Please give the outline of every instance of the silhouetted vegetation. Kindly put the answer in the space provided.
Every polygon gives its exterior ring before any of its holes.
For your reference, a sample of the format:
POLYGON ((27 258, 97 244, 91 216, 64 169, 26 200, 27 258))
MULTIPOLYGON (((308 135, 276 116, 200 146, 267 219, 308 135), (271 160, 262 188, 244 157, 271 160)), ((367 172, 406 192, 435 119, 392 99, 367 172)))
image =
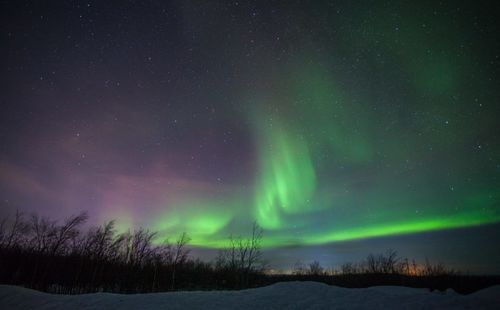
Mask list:
POLYGON ((420 265, 413 261, 401 258, 393 250, 377 255, 371 254, 362 262, 344 264, 337 269, 325 269, 317 260, 308 264, 298 263, 291 274, 272 275, 266 272, 262 260, 261 243, 264 230, 255 222, 249 237, 230 236, 226 247, 220 251, 214 262, 206 262, 190 257, 188 244, 190 240, 188 234, 183 233, 172 242, 153 243, 158 239, 157 233, 141 228, 132 232, 117 233, 114 220, 83 232, 82 227, 88 218, 86 212, 71 216, 61 223, 48 218, 35 215, 28 217, 17 211, 13 217, 0 220, 0 283, 19 285, 49 292, 71 294, 101 291, 127 293, 203 289, 236 289, 261 286, 281 281, 316 281, 347 287, 366 287, 376 285, 400 285, 444 290, 450 288, 462 293, 469 293, 500 282, 500 277, 471 276, 462 275, 440 264, 432 264, 428 261, 420 265))
POLYGON ((80 229, 88 217, 85 212, 67 219, 61 224, 47 218, 34 215, 27 219, 18 211, 12 219, 3 219, 0 223, 0 282, 25 286, 39 290, 61 293, 77 293, 101 291, 120 292, 150 292, 183 289, 201 289, 240 288, 252 286, 257 274, 263 274, 260 267, 262 230, 255 222, 250 238, 236 237, 229 237, 227 248, 221 250, 216 262, 208 263, 189 257, 188 243, 190 239, 187 233, 183 233, 173 242, 163 242, 158 245, 152 244, 158 234, 141 228, 133 232, 117 233, 114 220, 84 232, 80 229))
POLYGON ((303 280, 311 280, 339 286, 355 288, 366 287, 377 285, 394 285, 421 288, 428 288, 432 290, 444 290, 451 288, 460 293, 470 293, 491 285, 500 284, 500 276, 484 276, 464 275, 440 263, 433 264, 426 259, 425 263, 419 264, 414 260, 399 257, 396 251, 390 249, 380 254, 369 254, 366 259, 357 263, 346 263, 335 269, 324 269, 317 260, 307 265, 300 262, 296 264, 291 276, 281 275, 274 276, 274 281, 303 280))

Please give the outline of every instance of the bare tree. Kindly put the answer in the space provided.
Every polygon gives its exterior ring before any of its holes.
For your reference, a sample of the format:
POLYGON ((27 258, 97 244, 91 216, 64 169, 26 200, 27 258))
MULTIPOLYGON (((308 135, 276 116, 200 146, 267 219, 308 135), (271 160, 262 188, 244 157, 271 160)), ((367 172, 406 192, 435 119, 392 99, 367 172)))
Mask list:
POLYGON ((307 268, 305 264, 301 261, 297 261, 294 265, 294 268, 292 272, 293 275, 303 275, 307 274, 307 268))
POLYGON ((176 241, 175 245, 172 249, 172 273, 171 290, 175 289, 176 274, 178 267, 184 263, 188 257, 189 253, 189 249, 186 248, 187 244, 189 243, 190 239, 187 233, 183 232, 176 241))
POLYGON ((118 250, 120 245, 123 240, 123 236, 118 236, 118 238, 115 238, 115 221, 112 220, 97 228, 91 229, 88 233, 85 241, 84 250, 87 255, 92 258, 96 260, 102 260, 106 259, 111 260, 116 259, 118 255, 118 250))
POLYGON ((85 212, 81 212, 80 214, 71 216, 65 221, 63 225, 55 228, 53 234, 54 234, 53 239, 51 245, 50 254, 54 255, 65 248, 68 244, 69 241, 79 234, 78 227, 84 223, 88 218, 88 214, 85 212))
POLYGON ((404 258, 398 265, 396 273, 398 273, 406 275, 411 275, 410 268, 410 264, 408 258, 404 258))
POLYGON ((373 254, 368 255, 365 262, 366 272, 371 273, 382 273, 386 274, 391 273, 397 273, 399 259, 395 250, 388 249, 385 254, 380 254, 376 256, 373 254))
POLYGON ((216 268, 219 270, 224 269, 237 276, 239 279, 240 286, 245 286, 248 282, 248 278, 251 273, 262 267, 262 259, 261 244, 263 235, 263 231, 256 221, 254 222, 252 228, 252 233, 248 238, 230 236, 229 239, 228 246, 220 251, 216 260, 216 268))
POLYGON ((30 227, 32 234, 30 242, 32 249, 36 252, 40 253, 44 253, 48 252, 50 245, 55 234, 55 222, 50 220, 45 217, 40 217, 36 214, 31 215, 30 227))
POLYGON ((342 264, 340 268, 341 268, 341 273, 344 275, 348 275, 357 273, 357 269, 355 265, 352 263, 348 262, 343 264, 342 264))
POLYGON ((173 261, 172 256, 172 245, 167 242, 163 244, 155 246, 152 255, 150 263, 153 265, 153 270, 152 289, 153 293, 159 285, 159 279, 158 274, 161 268, 165 266, 165 265, 169 265, 173 261))
POLYGON ((388 249, 385 254, 380 256, 382 271, 384 273, 396 273, 397 269, 397 265, 399 261, 399 259, 396 251, 392 249, 388 249))
POLYGON ((313 262, 309 264, 307 274, 308 272, 308 275, 318 276, 320 275, 324 275, 324 269, 318 261, 313 261, 313 262))
POLYGON ((131 264, 136 266, 140 266, 148 260, 152 259, 154 254, 154 250, 152 247, 152 242, 155 237, 157 233, 155 232, 151 232, 142 228, 138 229, 140 230, 135 231, 131 238, 129 236, 126 240, 127 246, 127 252, 126 261, 131 264))
POLYGON ((4 217, 0 222, 0 250, 3 246, 6 238, 6 223, 8 219, 8 217, 4 217))
POLYGON ((15 214, 14 218, 10 225, 10 228, 7 227, 8 217, 4 218, 0 224, 0 248, 3 247, 8 248, 16 246, 21 246, 22 240, 29 228, 27 223, 24 220, 24 214, 18 210, 17 210, 15 214))
POLYGON ((238 249, 238 244, 239 238, 236 238, 232 235, 229 236, 228 246, 220 250, 217 258, 216 263, 218 269, 227 269, 234 272, 239 268, 238 249))
POLYGON ((262 256, 261 248, 261 244, 263 235, 263 230, 255 220, 252 227, 252 234, 250 238, 244 243, 244 247, 246 247, 245 254, 246 252, 246 263, 244 267, 245 271, 248 273, 253 270, 257 268, 258 262, 259 264, 262 256))
POLYGON ((451 268, 447 268, 444 264, 440 263, 431 264, 427 257, 421 273, 421 275, 426 276, 437 276, 450 275, 457 274, 457 272, 451 268))

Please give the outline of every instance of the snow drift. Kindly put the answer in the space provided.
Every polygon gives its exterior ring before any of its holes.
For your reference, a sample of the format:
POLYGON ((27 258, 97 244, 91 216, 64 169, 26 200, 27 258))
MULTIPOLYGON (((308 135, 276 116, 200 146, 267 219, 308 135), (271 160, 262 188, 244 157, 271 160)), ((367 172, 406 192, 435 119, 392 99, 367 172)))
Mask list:
POLYGON ((260 310, 267 309, 500 309, 500 286, 491 287, 469 295, 460 295, 451 290, 444 292, 431 292, 427 289, 420 289, 391 286, 382 286, 367 288, 353 289, 330 286, 315 282, 284 282, 260 288, 237 291, 203 291, 158 293, 127 295, 104 293, 100 293, 77 295, 54 295, 14 286, 0 285, 0 309, 144 309, 256 309, 260 310))

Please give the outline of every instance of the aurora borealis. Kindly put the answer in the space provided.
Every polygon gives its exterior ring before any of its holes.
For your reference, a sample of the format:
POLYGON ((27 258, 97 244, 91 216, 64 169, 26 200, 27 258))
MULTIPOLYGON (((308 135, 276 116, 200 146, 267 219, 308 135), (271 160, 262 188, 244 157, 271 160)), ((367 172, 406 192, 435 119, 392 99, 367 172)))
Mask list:
POLYGON ((384 1, 128 1, 58 1, 44 2, 4 1, 1 5, 1 43, 0 190, 0 216, 17 209, 60 218, 88 209, 93 225, 115 218, 121 231, 141 227, 159 231, 159 243, 186 230, 194 246, 208 250, 222 247, 230 234, 246 234, 255 220, 264 228, 263 245, 281 265, 287 266, 300 259, 326 260, 337 255, 366 255, 374 243, 386 248, 401 248, 404 255, 437 258, 474 270, 498 272, 500 224, 500 127, 498 121, 499 48, 497 16, 487 3, 384 1))

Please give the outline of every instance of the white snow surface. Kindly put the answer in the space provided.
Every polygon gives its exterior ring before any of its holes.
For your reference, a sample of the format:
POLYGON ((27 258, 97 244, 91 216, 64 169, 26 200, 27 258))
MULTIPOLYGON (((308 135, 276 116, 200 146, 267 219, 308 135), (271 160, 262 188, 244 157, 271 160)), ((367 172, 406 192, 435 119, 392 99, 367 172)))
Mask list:
POLYGON ((200 291, 135 294, 128 295, 104 293, 99 293, 76 295, 55 295, 15 286, 0 285, 0 309, 87 309, 91 310, 100 309, 120 310, 125 309, 234 309, 238 310, 251 309, 261 310, 266 309, 500 309, 500 286, 495 286, 467 295, 460 295, 451 290, 444 292, 431 292, 427 289, 420 289, 392 286, 382 286, 356 289, 337 287, 315 282, 282 282, 265 287, 236 291, 200 291))

